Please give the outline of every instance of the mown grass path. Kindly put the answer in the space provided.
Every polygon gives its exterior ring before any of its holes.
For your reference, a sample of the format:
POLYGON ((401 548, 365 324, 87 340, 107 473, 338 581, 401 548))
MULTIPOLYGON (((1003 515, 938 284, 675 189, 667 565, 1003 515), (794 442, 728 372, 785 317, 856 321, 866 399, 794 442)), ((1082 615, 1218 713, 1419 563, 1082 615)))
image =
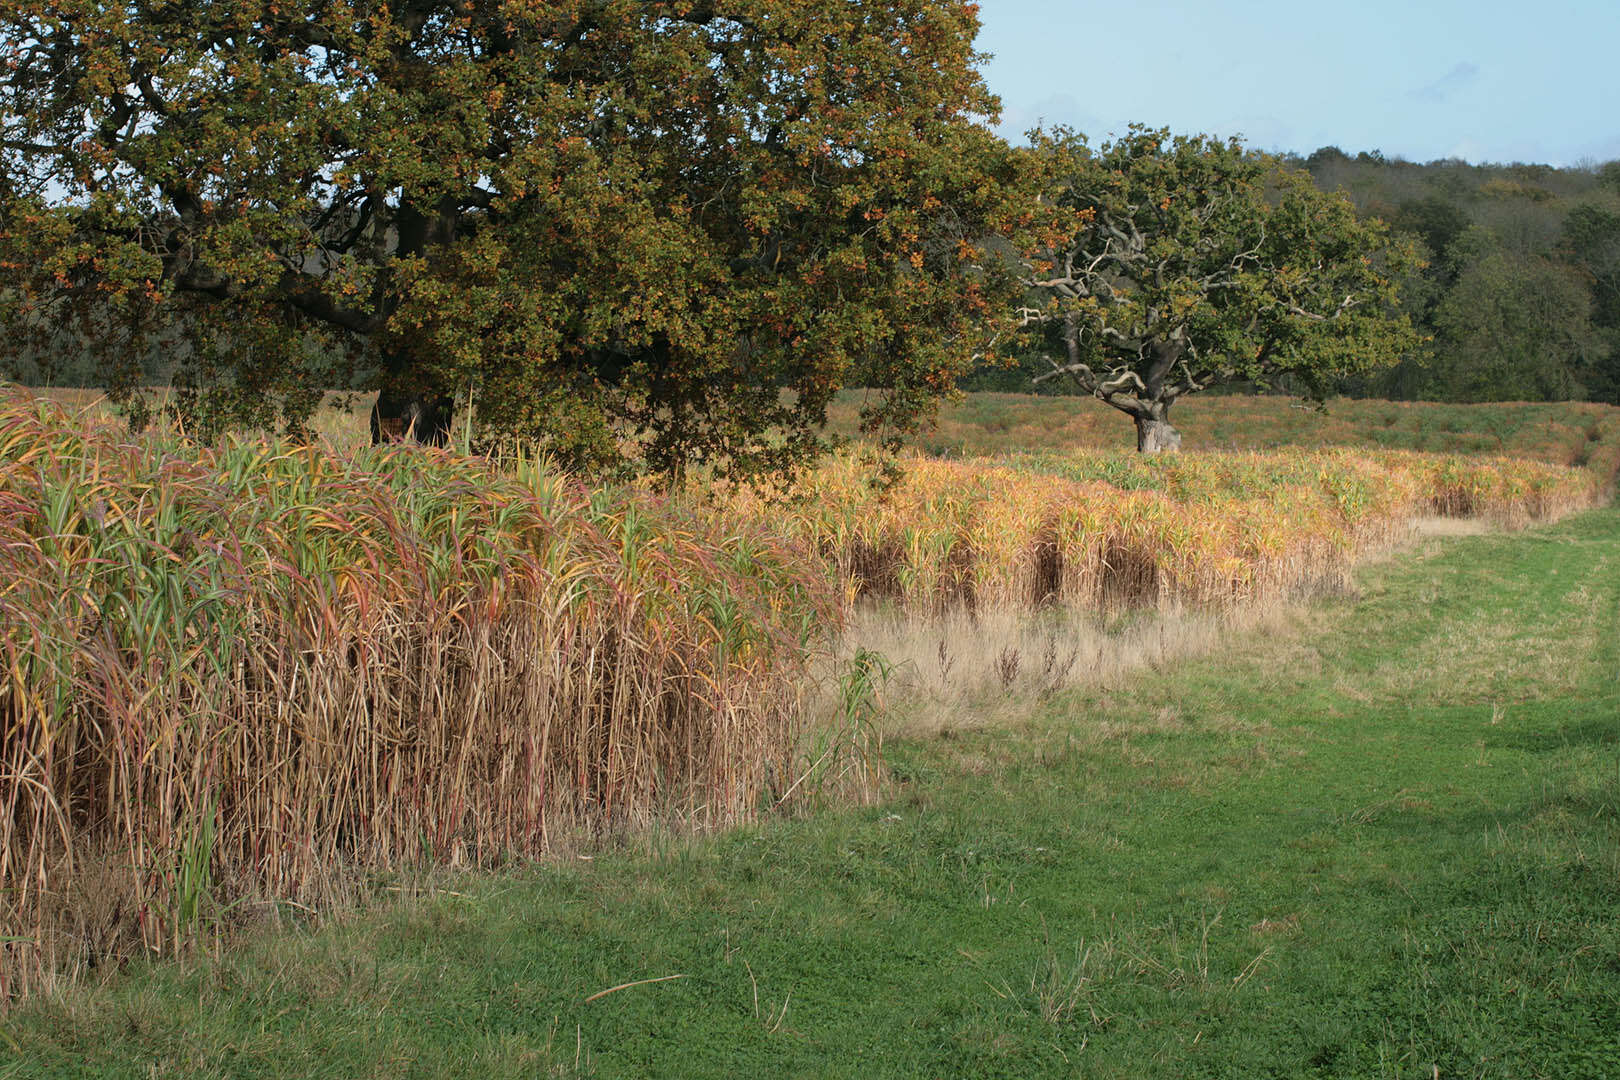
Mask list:
POLYGON ((886 805, 770 823, 709 841, 653 840, 650 849, 527 871, 314 933, 252 941, 215 963, 137 972, 106 989, 7 1019, 0 1075, 453 1076, 884 1077, 888 1076, 1599 1077, 1620 1074, 1620 515, 1605 509, 1541 531, 1435 541, 1360 574, 1360 595, 1319 608, 1294 633, 1235 641, 1222 656, 1133 679, 1112 693, 1071 693, 1037 705, 1020 728, 964 731, 889 746, 898 788, 886 805), (618 983, 675 974, 683 977, 584 999, 618 983))

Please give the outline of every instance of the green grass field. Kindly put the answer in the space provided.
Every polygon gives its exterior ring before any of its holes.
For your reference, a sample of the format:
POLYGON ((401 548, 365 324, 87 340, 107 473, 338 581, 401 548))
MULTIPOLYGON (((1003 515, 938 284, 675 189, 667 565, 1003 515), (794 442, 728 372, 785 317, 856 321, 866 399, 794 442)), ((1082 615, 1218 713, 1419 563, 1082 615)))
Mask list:
POLYGON ((1287 628, 1235 640, 1214 656, 1027 703, 1026 721, 890 739, 891 791, 881 804, 768 822, 708 839, 645 837, 596 856, 440 885, 435 894, 323 927, 253 934, 217 959, 155 966, 18 1011, 5 1020, 0 1075, 803 1077, 1599 1077, 1620 1074, 1620 512, 1608 508, 1537 530, 1441 540, 1357 572, 1359 593, 1298 614, 1287 628))
MULTIPOLYGON (((1194 394, 1177 404, 1170 418, 1184 434, 1184 450, 1268 450, 1284 447, 1358 446, 1446 453, 1500 454, 1595 468, 1608 478, 1620 467, 1620 407, 1580 402, 1467 404, 1335 399, 1319 412, 1291 398, 1194 394)), ((1037 396, 1003 393, 974 393, 940 411, 937 425, 908 441, 928 453, 952 457, 1082 448, 1134 449, 1134 428, 1125 415, 1091 398, 1037 396)), ((865 391, 842 392, 829 411, 830 429, 848 436, 857 434, 857 416, 865 391)))
MULTIPOLYGON (((1462 404, 1335 399, 1319 412, 1292 398, 1195 394, 1178 403, 1171 419, 1184 433, 1186 450, 1268 450, 1283 447, 1357 446, 1445 453, 1500 454, 1595 468, 1608 478, 1620 468, 1620 407, 1585 402, 1462 404)), ((1128 417, 1089 398, 984 392, 966 395, 962 401, 942 408, 935 424, 907 441, 911 447, 949 457, 1087 448, 1128 450, 1134 448, 1134 432, 1128 417)), ((368 420, 373 394, 331 394, 311 424, 315 432, 342 451, 368 443, 368 420)), ((830 433, 858 438, 858 412, 868 391, 848 390, 839 393, 828 412, 830 433)), ((97 390, 35 390, 71 408, 105 412, 106 400, 97 390)))

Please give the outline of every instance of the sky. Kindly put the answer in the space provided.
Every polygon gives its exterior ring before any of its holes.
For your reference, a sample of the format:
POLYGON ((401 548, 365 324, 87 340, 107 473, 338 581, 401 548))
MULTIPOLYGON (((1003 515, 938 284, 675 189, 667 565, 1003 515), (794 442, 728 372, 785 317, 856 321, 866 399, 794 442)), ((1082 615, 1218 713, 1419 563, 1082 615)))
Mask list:
POLYGON ((1001 133, 1015 140, 1038 122, 1066 124, 1098 140, 1137 121, 1183 133, 1240 135, 1255 149, 1308 153, 1328 145, 1422 162, 1457 157, 1473 163, 1521 161, 1567 166, 1620 159, 1620 0, 1167 0, 981 0, 979 49, 994 55, 982 72, 1003 103, 1001 133))

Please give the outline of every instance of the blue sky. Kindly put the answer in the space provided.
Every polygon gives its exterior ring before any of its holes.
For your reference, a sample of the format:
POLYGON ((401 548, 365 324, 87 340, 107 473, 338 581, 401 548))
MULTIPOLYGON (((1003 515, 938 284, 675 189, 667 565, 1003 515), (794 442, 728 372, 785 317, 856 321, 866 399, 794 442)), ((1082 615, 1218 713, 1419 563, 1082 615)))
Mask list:
POLYGON ((994 54, 983 73, 1003 104, 1002 134, 1015 138, 1039 121, 1067 123, 1096 139, 1136 121, 1183 131, 1242 136, 1255 148, 1305 153, 1328 144, 1353 152, 1376 149, 1417 161, 1458 156, 1473 162, 1544 162, 1561 165, 1620 159, 1620 0, 1332 0, 1114 0, 981 0, 979 49, 994 54))

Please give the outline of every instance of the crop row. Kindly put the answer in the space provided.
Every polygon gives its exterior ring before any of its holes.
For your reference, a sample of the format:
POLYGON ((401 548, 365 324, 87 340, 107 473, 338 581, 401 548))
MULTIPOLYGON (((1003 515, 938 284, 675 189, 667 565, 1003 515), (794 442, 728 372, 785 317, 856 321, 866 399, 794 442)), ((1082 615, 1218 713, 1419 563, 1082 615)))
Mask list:
POLYGON ((1310 452, 1189 454, 1159 457, 1100 452, 1052 453, 966 461, 908 458, 897 484, 874 483, 872 469, 852 455, 812 472, 794 503, 777 506, 746 490, 726 494, 726 506, 736 517, 765 519, 817 548, 835 566, 850 598, 887 599, 924 612, 959 605, 972 609, 1040 606, 1051 603, 1092 610, 1183 604, 1226 608, 1339 585, 1358 556, 1406 535, 1415 516, 1487 517, 1508 526, 1555 518, 1601 499, 1604 485, 1594 472, 1514 459, 1430 455, 1396 451, 1327 450, 1310 452))
POLYGON ((759 528, 727 527, 637 491, 587 488, 531 462, 501 470, 441 453, 378 451, 348 457, 262 440, 198 449, 159 435, 135 439, 17 395, 0 401, 0 936, 0 995, 30 975, 107 953, 171 946, 220 905, 286 900, 311 906, 346 873, 432 860, 468 864, 545 851, 561 836, 669 811, 699 823, 732 820, 779 788, 796 741, 807 643, 837 622, 829 579, 759 528))

